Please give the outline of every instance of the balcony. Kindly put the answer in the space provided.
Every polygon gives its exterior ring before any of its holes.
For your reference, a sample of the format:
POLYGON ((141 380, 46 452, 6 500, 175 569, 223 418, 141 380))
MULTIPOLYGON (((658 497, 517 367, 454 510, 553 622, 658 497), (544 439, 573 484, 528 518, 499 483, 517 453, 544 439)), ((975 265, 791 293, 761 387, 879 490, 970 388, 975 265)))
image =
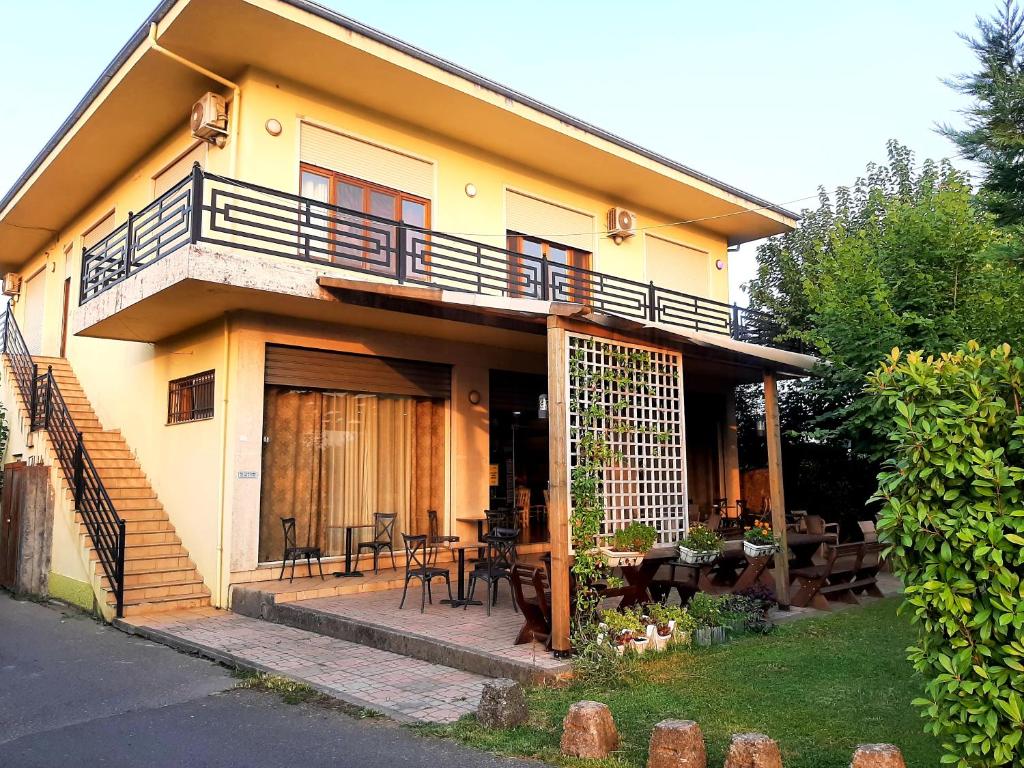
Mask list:
POLYGON ((425 229, 206 172, 197 166, 191 174, 83 254, 79 304, 86 304, 181 249, 201 245, 302 262, 371 280, 501 297, 584 304, 597 312, 644 322, 662 323, 694 331, 725 335, 739 341, 802 352, 793 342, 777 343, 778 326, 768 314, 605 273, 553 263, 548 260, 429 229, 425 229))

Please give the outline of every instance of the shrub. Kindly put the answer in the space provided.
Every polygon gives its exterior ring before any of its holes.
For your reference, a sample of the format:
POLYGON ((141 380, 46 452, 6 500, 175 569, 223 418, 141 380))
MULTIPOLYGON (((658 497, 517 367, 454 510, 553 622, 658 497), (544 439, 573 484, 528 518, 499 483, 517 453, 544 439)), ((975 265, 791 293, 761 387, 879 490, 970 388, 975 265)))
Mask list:
POLYGON ((635 552, 646 553, 652 548, 657 538, 657 531, 654 527, 637 522, 632 522, 627 526, 614 532, 613 537, 613 546, 616 551, 625 552, 635 552))
POLYGON ((697 592, 691 599, 687 606, 687 612, 697 627, 710 628, 723 626, 723 599, 703 592, 697 592))
POLYGON ((943 762, 967 768, 1024 764, 1024 588, 1024 416, 1024 359, 1012 355, 1008 344, 984 354, 973 341, 958 351, 935 358, 912 353, 903 358, 898 349, 868 380, 878 408, 891 414, 890 444, 876 497, 884 504, 877 530, 895 574, 905 582, 905 605, 918 629, 918 639, 908 652, 915 669, 925 677, 925 696, 915 701, 929 721, 926 729, 939 737, 946 751, 943 762))

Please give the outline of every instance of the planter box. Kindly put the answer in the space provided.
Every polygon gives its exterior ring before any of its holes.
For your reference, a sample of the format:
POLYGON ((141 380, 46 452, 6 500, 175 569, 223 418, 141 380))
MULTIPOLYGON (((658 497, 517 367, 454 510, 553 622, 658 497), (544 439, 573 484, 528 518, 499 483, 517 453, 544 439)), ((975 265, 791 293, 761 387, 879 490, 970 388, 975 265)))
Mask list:
POLYGON ((600 547, 599 551, 607 558, 608 562, 611 567, 634 566, 640 563, 644 559, 644 554, 639 552, 623 552, 614 550, 608 547, 600 547))
POLYGON ((714 627, 710 628, 704 627, 699 627, 693 631, 693 643, 699 646, 709 646, 724 643, 726 639, 725 630, 723 627, 714 627))
POLYGON ((718 556, 718 551, 695 551, 683 546, 678 547, 680 561, 687 564, 694 565, 703 565, 713 562, 718 556))
POLYGON ((777 544, 769 544, 759 545, 744 541, 743 546, 744 553, 748 556, 754 558, 758 558, 773 555, 777 552, 779 548, 777 544))

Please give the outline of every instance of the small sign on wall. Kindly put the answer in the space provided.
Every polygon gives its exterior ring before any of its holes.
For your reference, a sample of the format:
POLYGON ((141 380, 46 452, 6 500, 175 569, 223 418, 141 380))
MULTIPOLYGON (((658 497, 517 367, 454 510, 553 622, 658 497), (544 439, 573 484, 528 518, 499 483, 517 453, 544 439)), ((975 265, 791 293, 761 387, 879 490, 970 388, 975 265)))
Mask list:
POLYGON ((237 479, 258 479, 258 471, 237 471, 237 479))
POLYGON ((489 483, 491 487, 495 487, 499 485, 499 464, 489 464, 489 483))

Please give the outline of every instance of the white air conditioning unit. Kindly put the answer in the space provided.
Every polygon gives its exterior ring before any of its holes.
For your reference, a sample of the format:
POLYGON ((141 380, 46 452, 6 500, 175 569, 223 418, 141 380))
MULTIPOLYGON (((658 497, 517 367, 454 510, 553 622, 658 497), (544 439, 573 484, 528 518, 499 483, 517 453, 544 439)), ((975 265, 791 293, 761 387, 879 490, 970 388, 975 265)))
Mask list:
POLYGON ((190 118, 190 126, 193 137, 215 144, 221 148, 225 143, 228 133, 228 123, 226 103, 224 97, 208 91, 193 105, 190 118))
POLYGON ((21 274, 10 272, 4 275, 3 282, 3 294, 6 296, 15 297, 20 295, 22 280, 21 274))
POLYGON ((634 235, 635 233, 637 218, 635 213, 624 208, 618 207, 613 207, 608 211, 607 228, 609 236, 618 244, 625 239, 634 235))

